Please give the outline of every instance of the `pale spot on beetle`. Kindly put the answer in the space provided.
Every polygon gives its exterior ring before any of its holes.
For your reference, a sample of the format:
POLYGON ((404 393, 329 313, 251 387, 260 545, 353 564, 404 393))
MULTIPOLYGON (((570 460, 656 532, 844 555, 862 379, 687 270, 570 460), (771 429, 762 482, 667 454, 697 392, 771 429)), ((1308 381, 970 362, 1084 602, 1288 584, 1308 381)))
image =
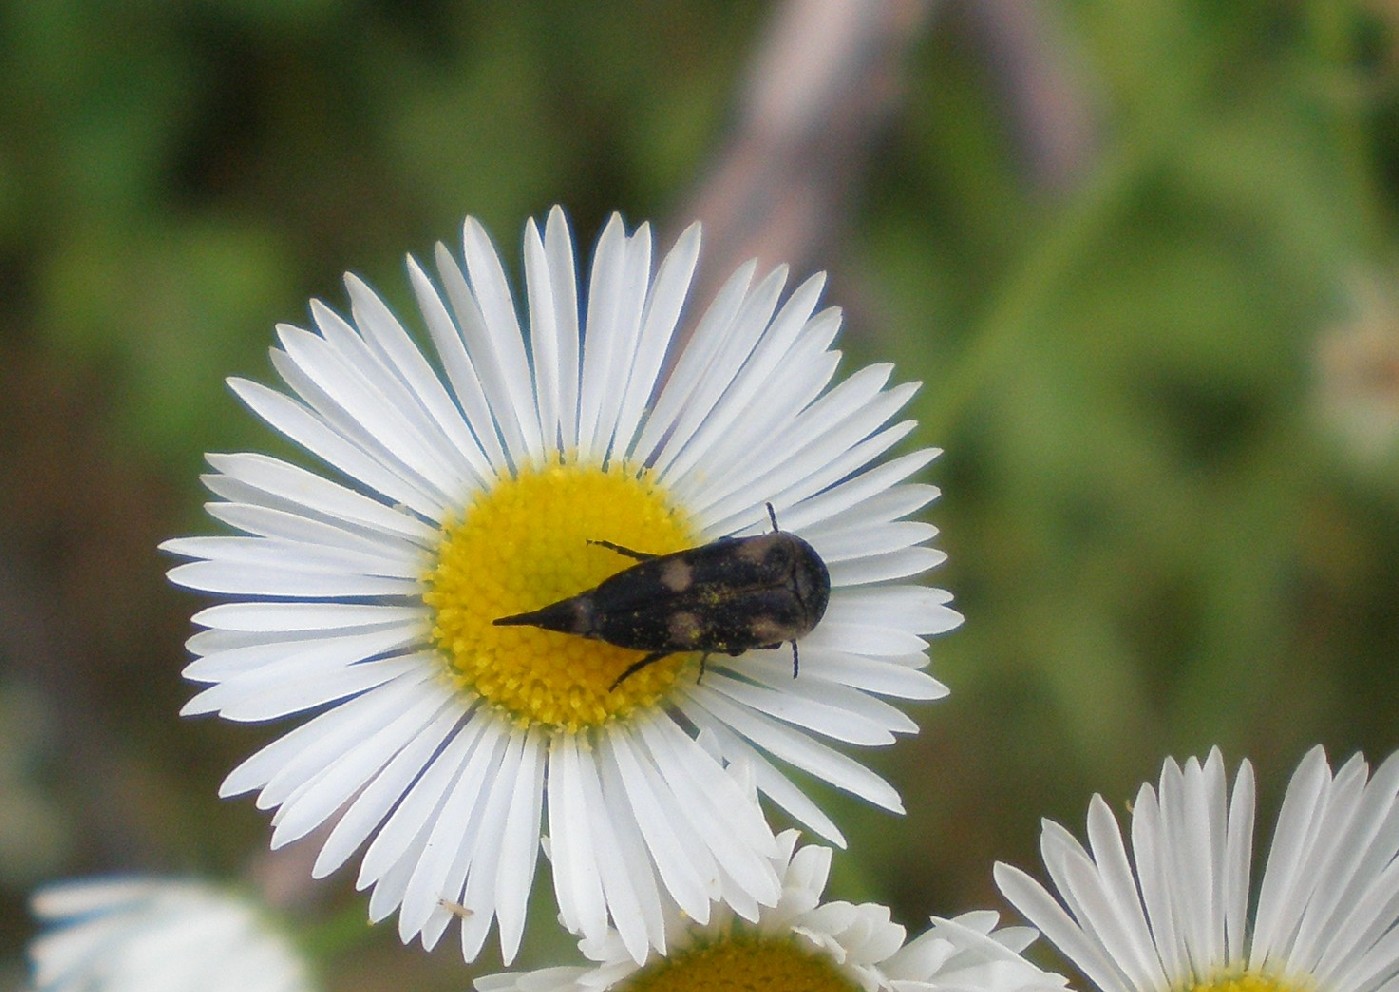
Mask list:
POLYGON ((734 553, 737 558, 761 564, 767 559, 774 549, 778 548, 783 535, 777 534, 769 534, 749 538, 741 539, 738 543, 734 553))
POLYGON ((749 630, 754 641, 760 645, 778 644, 790 638, 791 634, 790 626, 768 617, 757 616, 750 621, 749 630))
POLYGON ((671 592, 678 593, 689 589, 693 583, 693 570, 688 562, 680 557, 675 557, 666 562, 660 576, 660 581, 664 588, 671 592))
POLYGON ((672 614, 667 620, 667 629, 673 645, 688 647, 697 645, 702 635, 702 627, 699 617, 693 612, 683 611, 672 614))

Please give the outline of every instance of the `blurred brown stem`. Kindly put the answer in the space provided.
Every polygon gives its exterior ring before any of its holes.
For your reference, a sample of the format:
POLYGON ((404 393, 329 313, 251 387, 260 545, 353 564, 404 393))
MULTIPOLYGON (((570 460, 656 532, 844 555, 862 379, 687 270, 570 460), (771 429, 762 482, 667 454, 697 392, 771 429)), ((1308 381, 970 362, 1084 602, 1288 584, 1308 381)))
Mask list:
POLYGON ((705 226, 705 248, 693 302, 707 304, 729 273, 755 257, 763 269, 785 261, 799 274, 821 267, 829 258, 879 135, 900 103, 906 58, 922 35, 932 9, 931 0, 894 0, 882 3, 836 3, 825 0, 791 0, 780 7, 754 55, 728 137, 677 214, 681 227, 698 218, 705 226))

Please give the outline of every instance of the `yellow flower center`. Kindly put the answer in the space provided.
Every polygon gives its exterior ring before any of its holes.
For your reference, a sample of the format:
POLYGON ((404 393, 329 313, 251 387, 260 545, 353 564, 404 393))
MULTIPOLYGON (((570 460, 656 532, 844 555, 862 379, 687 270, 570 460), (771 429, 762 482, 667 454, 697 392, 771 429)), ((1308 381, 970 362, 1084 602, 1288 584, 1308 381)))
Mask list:
POLYGON ((1311 986, 1282 981, 1274 977, 1254 972, 1240 972, 1232 971, 1221 975, 1209 981, 1196 983, 1186 987, 1185 992, 1307 992, 1311 986))
POLYGON ((538 609, 591 589, 610 576, 636 564, 635 560, 589 541, 607 541, 640 552, 663 555, 699 544, 694 528, 644 470, 554 463, 506 478, 476 495, 460 516, 443 524, 436 562, 426 576, 425 603, 434 610, 433 640, 458 683, 499 707, 522 726, 543 725, 574 732, 657 702, 695 655, 675 654, 638 671, 613 689, 617 677, 646 654, 576 635, 524 626, 493 626, 494 619, 538 609))
POLYGON ((620 992, 765 992, 770 989, 785 992, 859 992, 859 986, 838 969, 834 961, 826 956, 805 948, 789 937, 730 936, 710 944, 693 948, 649 965, 621 985, 620 992))

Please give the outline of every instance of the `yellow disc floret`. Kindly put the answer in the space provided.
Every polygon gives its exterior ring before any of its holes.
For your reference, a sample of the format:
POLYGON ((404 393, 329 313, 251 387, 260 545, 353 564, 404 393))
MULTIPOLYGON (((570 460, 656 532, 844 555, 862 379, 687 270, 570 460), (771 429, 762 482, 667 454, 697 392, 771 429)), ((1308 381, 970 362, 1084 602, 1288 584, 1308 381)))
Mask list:
POLYGON ((522 626, 493 627, 496 618, 537 609, 591 588, 636 561, 589 542, 602 540, 645 553, 666 554, 699 544, 687 517, 670 505, 663 490, 642 470, 555 463, 503 479, 475 496, 459 517, 443 524, 435 565, 426 576, 425 602, 433 611, 433 640, 458 683, 499 707, 523 726, 541 725, 575 731, 658 701, 693 655, 675 655, 643 669, 613 689, 617 677, 644 654, 583 637, 522 626))
POLYGON ((1209 981, 1199 982, 1184 986, 1183 992, 1309 992, 1313 986, 1309 983, 1303 984, 1278 980, 1265 974, 1233 971, 1222 974, 1218 977, 1209 981))
POLYGON ((771 989, 786 992, 859 992, 859 986, 838 968, 831 958, 800 945, 791 937, 734 936, 683 951, 650 965, 622 984, 619 992, 766 992, 771 989))

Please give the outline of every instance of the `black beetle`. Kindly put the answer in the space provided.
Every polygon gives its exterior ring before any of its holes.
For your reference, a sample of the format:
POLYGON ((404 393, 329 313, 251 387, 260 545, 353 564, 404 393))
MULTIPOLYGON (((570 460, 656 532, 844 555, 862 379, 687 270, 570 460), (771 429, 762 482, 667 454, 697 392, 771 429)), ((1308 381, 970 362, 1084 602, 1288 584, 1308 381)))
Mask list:
POLYGON ((727 536, 694 548, 667 554, 644 554, 604 540, 590 542, 637 560, 636 564, 608 578, 595 587, 536 610, 495 619, 496 626, 524 625, 601 640, 614 646, 648 652, 616 678, 612 690, 635 672, 673 653, 701 651, 701 676, 705 657, 716 652, 735 656, 754 648, 775 648, 788 641, 792 644, 794 678, 799 668, 796 639, 810 632, 825 614, 831 591, 829 568, 806 540, 778 528, 772 504, 766 506, 773 525, 772 533, 745 537, 727 536))

